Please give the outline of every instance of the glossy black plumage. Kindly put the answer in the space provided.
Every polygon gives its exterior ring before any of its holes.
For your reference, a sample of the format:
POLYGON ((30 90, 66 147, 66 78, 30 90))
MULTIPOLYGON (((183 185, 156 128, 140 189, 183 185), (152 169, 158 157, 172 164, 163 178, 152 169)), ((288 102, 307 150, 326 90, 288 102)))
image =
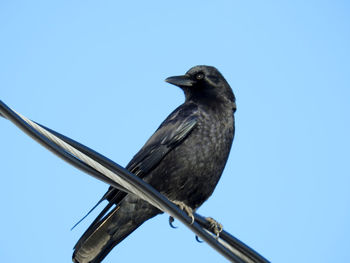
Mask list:
MULTIPOLYGON (((216 68, 207 66, 197 66, 192 68, 183 76, 170 77, 166 81, 182 88, 186 98, 185 102, 171 113, 126 167, 129 171, 142 178, 171 200, 183 202, 193 209, 198 208, 212 193, 222 173, 229 154, 234 134, 234 113, 236 109, 235 98, 229 85, 216 68)), ((72 261, 81 263, 94 262, 100 262, 109 252, 115 246, 145 221, 160 213, 160 211, 144 201, 131 194, 126 194, 110 187, 102 199, 107 199, 110 203, 105 210, 113 204, 117 205, 108 214, 102 213, 92 224, 76 244, 72 261)))

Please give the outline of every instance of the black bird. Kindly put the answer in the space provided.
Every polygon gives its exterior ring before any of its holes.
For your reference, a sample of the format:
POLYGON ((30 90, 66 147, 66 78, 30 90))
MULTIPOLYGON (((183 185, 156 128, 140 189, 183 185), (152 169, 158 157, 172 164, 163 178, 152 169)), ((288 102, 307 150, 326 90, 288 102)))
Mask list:
MULTIPOLYGON (((189 213, 199 207, 213 192, 220 178, 228 158, 234 135, 234 114, 236 110, 235 97, 228 83, 216 68, 209 66, 195 66, 182 76, 169 77, 165 81, 181 88, 185 95, 185 102, 172 112, 129 163, 126 168, 131 172, 142 178, 160 192, 189 213)), ((107 199, 109 203, 76 244, 72 260, 77 263, 101 262, 112 249, 145 221, 162 212, 133 194, 128 194, 111 187, 99 202, 107 199), (116 205, 111 211, 107 212, 112 205, 116 205)))

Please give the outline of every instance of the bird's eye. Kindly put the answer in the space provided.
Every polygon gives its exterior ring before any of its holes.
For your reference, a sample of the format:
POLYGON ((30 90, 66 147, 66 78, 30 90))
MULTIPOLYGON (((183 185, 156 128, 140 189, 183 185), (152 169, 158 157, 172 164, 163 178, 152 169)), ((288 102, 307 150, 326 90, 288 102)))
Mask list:
POLYGON ((203 79, 204 78, 204 74, 202 73, 197 73, 195 76, 196 79, 199 80, 203 79))

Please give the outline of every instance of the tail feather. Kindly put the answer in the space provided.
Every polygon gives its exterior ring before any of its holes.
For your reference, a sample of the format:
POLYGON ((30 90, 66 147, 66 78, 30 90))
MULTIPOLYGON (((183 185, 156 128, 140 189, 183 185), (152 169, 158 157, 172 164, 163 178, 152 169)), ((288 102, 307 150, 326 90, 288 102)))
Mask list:
MULTIPOLYGON (((118 207, 118 203, 126 196, 126 193, 118 191, 112 198, 107 199, 106 196, 108 196, 109 190, 100 200, 91 210, 92 210, 100 203, 105 200, 108 200, 109 202, 94 220, 89 227, 84 233, 75 246, 74 249, 79 245, 79 243, 89 237, 95 230, 98 227, 100 220, 102 225, 102 221, 107 220, 108 216, 110 213, 106 216, 107 212, 110 210, 113 205, 117 205, 118 207)), ((79 221, 82 221, 87 215, 81 220, 79 221)))
POLYGON ((160 213, 160 211, 144 201, 132 196, 128 195, 121 203, 115 207, 105 216, 99 221, 93 223, 80 239, 74 248, 75 250, 73 256, 73 262, 78 263, 94 263, 101 262, 114 246, 118 244, 137 228, 145 221, 160 213))
POLYGON ((90 215, 90 213, 98 207, 98 206, 106 199, 102 198, 86 213, 75 225, 74 223, 74 226, 70 229, 72 230, 78 225, 86 218, 90 215))
MULTIPOLYGON (((81 218, 71 229, 72 230, 78 225, 95 209, 105 200, 109 201, 109 204, 104 208, 91 225, 92 226, 104 216, 107 212, 113 205, 114 204, 118 204, 126 195, 126 193, 112 187, 111 186, 108 190, 98 202, 81 218)), ((88 231, 89 230, 85 231, 88 232, 88 231)))

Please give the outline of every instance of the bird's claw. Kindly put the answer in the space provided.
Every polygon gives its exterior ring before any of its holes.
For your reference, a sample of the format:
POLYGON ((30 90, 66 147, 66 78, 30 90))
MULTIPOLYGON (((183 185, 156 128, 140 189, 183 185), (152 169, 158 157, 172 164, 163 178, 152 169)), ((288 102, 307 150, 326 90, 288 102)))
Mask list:
POLYGON ((222 224, 221 224, 212 218, 211 217, 207 217, 206 220, 210 223, 210 227, 213 232, 216 236, 216 239, 218 239, 220 234, 223 230, 223 228, 222 224))
POLYGON ((200 240, 198 236, 196 235, 195 237, 197 242, 199 243, 203 243, 205 241, 200 240))
POLYGON ((191 219, 191 224, 193 224, 195 220, 193 213, 193 211, 191 207, 187 206, 184 202, 178 201, 174 200, 176 201, 171 201, 175 204, 188 215, 191 219))
POLYGON ((173 222, 176 220, 171 216, 169 216, 169 224, 172 228, 176 229, 177 227, 173 225, 173 222))

